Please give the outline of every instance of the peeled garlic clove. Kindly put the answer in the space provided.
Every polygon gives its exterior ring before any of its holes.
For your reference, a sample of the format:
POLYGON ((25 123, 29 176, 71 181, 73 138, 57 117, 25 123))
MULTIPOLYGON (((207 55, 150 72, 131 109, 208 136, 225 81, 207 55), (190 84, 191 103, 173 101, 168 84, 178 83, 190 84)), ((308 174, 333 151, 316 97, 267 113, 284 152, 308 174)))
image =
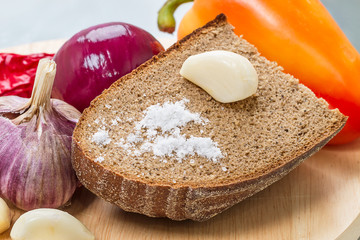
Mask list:
POLYGON ((217 50, 194 55, 185 60, 180 71, 181 76, 182 76, 200 87, 208 93, 216 100, 223 103, 235 102, 247 98, 255 93, 258 85, 258 76, 255 69, 248 59, 238 54, 229 51, 217 50))
POLYGON ((27 212, 20 216, 18 220, 15 222, 10 234, 12 240, 91 240, 95 239, 94 235, 77 219, 66 212, 57 209, 53 209, 41 208, 43 209, 38 209, 27 212))
POLYGON ((10 210, 5 201, 1 198, 0 199, 0 234, 6 231, 10 226, 11 221, 11 217, 10 210))

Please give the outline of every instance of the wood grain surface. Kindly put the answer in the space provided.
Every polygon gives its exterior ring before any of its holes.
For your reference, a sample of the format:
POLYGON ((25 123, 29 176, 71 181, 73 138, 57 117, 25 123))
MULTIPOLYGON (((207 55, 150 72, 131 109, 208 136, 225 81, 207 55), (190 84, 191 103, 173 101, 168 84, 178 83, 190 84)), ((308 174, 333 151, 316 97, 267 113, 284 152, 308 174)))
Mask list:
MULTIPOLYGON (((345 230, 360 212, 360 138, 352 143, 340 146, 327 146, 306 161, 284 178, 257 194, 236 205, 223 213, 206 222, 201 223, 189 221, 178 222, 165 219, 151 218, 137 214, 125 212, 119 208, 100 199, 84 188, 79 188, 72 199, 71 205, 63 209, 77 218, 95 235, 97 240, 128 239, 168 240, 205 239, 241 239, 254 240, 309 239, 324 240, 334 239, 345 230)), ((30 53, 39 52, 55 52, 64 41, 59 39, 53 41, 41 42, 0 50, 2 52, 30 53)), ((23 212, 11 206, 13 216, 12 224, 23 212)), ((0 235, 0 240, 9 239, 10 230, 0 235)), ((169 46, 171 41, 163 40, 165 47, 169 46)))

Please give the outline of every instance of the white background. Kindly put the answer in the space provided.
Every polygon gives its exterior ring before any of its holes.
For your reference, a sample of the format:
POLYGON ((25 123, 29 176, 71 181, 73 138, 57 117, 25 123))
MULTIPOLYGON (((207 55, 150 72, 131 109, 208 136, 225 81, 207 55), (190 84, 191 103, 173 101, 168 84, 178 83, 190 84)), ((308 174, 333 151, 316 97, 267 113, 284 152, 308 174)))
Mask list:
MULTIPOLYGON (((39 41, 58 39, 65 39, 69 38, 77 32, 83 29, 93 25, 107 22, 118 21, 130 23, 140 27, 148 31, 157 38, 176 38, 176 36, 162 33, 157 29, 156 17, 158 11, 166 0, 60 0, 0 0, 0 49, 12 46, 39 41)), ((336 20, 355 47, 360 51, 360 0, 321 0, 336 20)), ((193 3, 187 3, 179 8, 175 15, 178 22, 190 7, 193 3)))

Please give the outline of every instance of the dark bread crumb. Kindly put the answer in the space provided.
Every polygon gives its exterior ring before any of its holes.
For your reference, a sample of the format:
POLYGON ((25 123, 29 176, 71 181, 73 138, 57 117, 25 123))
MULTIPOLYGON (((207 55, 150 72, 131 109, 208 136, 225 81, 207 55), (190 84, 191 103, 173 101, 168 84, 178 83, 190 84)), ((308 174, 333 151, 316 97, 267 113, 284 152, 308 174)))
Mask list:
MULTIPOLYGON (((224 186, 259 179, 265 176, 272 176, 283 167, 287 166, 288 170, 279 174, 276 179, 284 175, 304 159, 316 151, 329 140, 345 124, 346 118, 337 110, 329 110, 326 102, 318 98, 308 89, 291 76, 282 72, 282 68, 260 56, 255 47, 233 33, 232 28, 222 16, 195 32, 116 82, 100 96, 94 100, 89 108, 85 110, 74 132, 73 163, 80 180, 91 190, 110 201, 115 202, 126 210, 139 212, 152 216, 158 215, 127 206, 124 200, 112 200, 108 189, 111 183, 93 175, 103 174, 101 169, 111 172, 116 176, 146 185, 169 186, 179 190, 184 187, 200 188, 224 186), (154 104, 180 101, 185 98, 190 101, 185 105, 189 111, 199 113, 210 122, 205 125, 190 123, 180 129, 185 136, 208 137, 217 143, 224 156, 215 163, 197 155, 186 158, 179 162, 175 157, 166 157, 166 162, 150 153, 143 153, 138 156, 130 155, 128 150, 134 151, 133 147, 127 150, 117 145, 121 138, 125 139, 129 134, 134 132, 135 124, 142 119, 144 110, 154 104), (180 76, 179 71, 184 60, 191 55, 212 50, 225 50, 235 52, 247 57, 254 66, 259 76, 259 86, 256 94, 244 100, 228 104, 223 104, 216 101, 200 88, 180 76), (100 128, 107 131, 112 141, 103 147, 90 140, 100 128), (96 165, 96 169, 81 169, 82 161, 95 161, 100 156, 104 159, 100 162, 93 162, 89 165, 96 165), (290 164, 295 158, 297 162, 290 164)), ((231 200, 226 202, 224 209, 270 184, 273 180, 268 182, 259 180, 257 184, 262 186, 253 187, 254 183, 242 194, 243 198, 223 196, 231 200)), ((203 212, 201 216, 191 218, 205 220, 215 214, 203 212)), ((184 216, 175 218, 176 213, 164 215, 174 219, 184 219, 184 216)), ((216 212, 224 210, 220 206, 216 212)), ((138 192, 137 195, 146 194, 138 192)))

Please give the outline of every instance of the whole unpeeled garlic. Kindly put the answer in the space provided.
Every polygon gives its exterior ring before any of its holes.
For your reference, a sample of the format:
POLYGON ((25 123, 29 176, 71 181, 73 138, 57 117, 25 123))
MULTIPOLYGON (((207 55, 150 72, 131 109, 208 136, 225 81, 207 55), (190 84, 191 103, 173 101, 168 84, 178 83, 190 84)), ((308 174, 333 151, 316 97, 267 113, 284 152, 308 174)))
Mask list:
POLYGON ((256 92, 258 84, 258 76, 255 69, 248 59, 238 54, 228 51, 218 50, 216 51, 211 51, 191 56, 183 63, 180 73, 183 77, 189 80, 203 89, 208 93, 216 100, 223 103, 235 102, 246 98, 252 95, 256 92))
POLYGON ((0 234, 7 230, 10 226, 11 221, 11 217, 10 210, 5 201, 1 198, 0 199, 0 234))
POLYGON ((20 216, 16 222, 15 222, 10 234, 12 240, 91 240, 95 239, 94 235, 77 219, 66 212, 60 210, 43 208, 44 209, 37 209, 27 212, 20 216))
POLYGON ((81 114, 75 108, 60 100, 50 99, 51 91, 56 71, 56 64, 53 60, 42 59, 39 63, 36 75, 32 94, 30 99, 13 96, 0 97, 0 195, 12 202, 16 207, 27 210, 43 207, 56 208, 68 202, 77 187, 78 182, 71 163, 71 149, 72 133, 77 121, 81 114))

